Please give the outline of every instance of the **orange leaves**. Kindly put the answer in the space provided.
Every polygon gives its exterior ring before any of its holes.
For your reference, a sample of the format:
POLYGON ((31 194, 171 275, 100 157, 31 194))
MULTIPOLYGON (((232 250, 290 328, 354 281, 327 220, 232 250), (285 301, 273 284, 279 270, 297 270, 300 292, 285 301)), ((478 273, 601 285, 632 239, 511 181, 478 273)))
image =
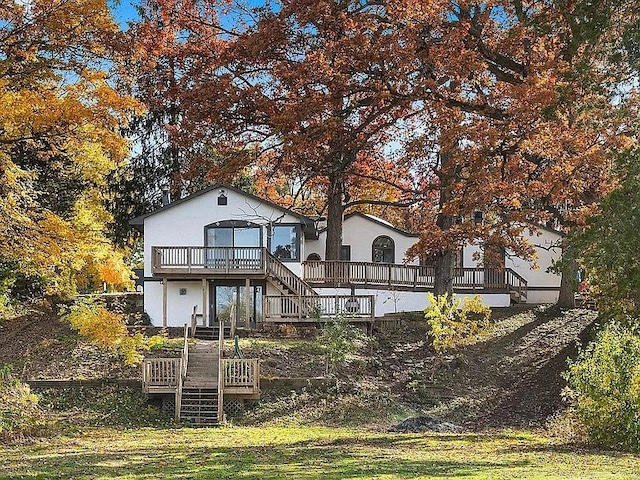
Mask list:
POLYGON ((128 154, 128 145, 119 132, 131 112, 141 109, 139 102, 115 89, 109 69, 125 54, 116 50, 122 43, 121 33, 104 0, 35 0, 12 4, 14 8, 0 7, 0 99, 0 177, 3 181, 0 211, 5 226, 0 231, 0 260, 13 263, 25 273, 42 277, 49 294, 74 295, 78 284, 90 285, 107 280, 126 285, 128 277, 121 254, 115 252, 106 235, 106 224, 111 218, 104 209, 100 190, 104 185, 104 178, 128 154))

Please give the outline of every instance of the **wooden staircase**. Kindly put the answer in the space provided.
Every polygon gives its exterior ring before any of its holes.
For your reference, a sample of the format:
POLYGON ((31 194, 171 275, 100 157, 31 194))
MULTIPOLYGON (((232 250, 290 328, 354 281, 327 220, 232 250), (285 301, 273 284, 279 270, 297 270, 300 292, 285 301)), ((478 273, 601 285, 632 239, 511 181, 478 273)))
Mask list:
MULTIPOLYGON (((193 334, 193 338, 197 339, 204 340, 214 341, 219 339, 220 325, 210 326, 196 325, 193 334)), ((223 325, 224 333, 224 339, 228 339, 232 338, 232 325, 223 325)))
POLYGON ((283 263, 269 252, 265 249, 266 259, 266 274, 269 279, 284 295, 297 296, 315 296, 319 294, 307 283, 301 278, 293 272, 283 263))
POLYGON ((217 342, 209 341, 200 341, 190 349, 186 375, 182 390, 180 405, 180 418, 182 422, 197 426, 214 426, 220 423, 221 416, 219 410, 219 356, 217 342))

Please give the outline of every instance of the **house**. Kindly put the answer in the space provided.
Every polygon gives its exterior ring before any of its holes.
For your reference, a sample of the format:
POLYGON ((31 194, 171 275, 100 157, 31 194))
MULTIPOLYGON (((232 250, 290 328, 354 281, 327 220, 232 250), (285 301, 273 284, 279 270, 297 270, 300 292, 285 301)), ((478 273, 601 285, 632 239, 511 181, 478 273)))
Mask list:
MULTIPOLYGON (((342 261, 325 261, 324 250, 326 231, 314 220, 232 187, 216 184, 190 196, 166 205, 155 211, 132 220, 131 224, 144 233, 144 303, 146 311, 155 325, 180 326, 195 321, 199 324, 212 326, 221 321, 240 327, 254 328, 270 322, 313 322, 335 315, 347 315, 355 321, 373 322, 374 317, 397 311, 417 311, 427 307, 426 292, 433 287, 434 271, 431 265, 403 261, 406 250, 417 241, 418 235, 400 230, 382 219, 361 213, 351 213, 344 217, 342 261)), ((529 240, 537 247, 539 268, 535 270, 526 262, 505 252, 503 268, 483 268, 476 258, 480 246, 468 245, 460 250, 453 289, 460 295, 481 295, 485 303, 493 307, 508 306, 512 301, 534 303, 554 302, 558 296, 560 277, 545 270, 559 257, 560 234, 549 229, 529 234, 529 240)))

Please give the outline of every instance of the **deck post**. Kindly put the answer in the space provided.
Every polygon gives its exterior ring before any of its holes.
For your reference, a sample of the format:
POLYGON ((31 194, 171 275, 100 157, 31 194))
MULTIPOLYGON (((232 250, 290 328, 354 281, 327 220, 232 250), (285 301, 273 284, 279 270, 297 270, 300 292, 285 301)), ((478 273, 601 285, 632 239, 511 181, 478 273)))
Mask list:
POLYGON ((203 326, 207 326, 207 312, 208 308, 207 295, 207 282, 206 278, 202 278, 202 318, 203 326))
POLYGON ((168 282, 166 277, 163 277, 162 282, 162 317, 163 327, 167 327, 168 323, 168 317, 167 315, 168 309, 167 300, 168 302, 167 296, 168 282))
POLYGON ((251 311, 251 300, 250 279, 246 277, 245 282, 245 326, 247 329, 250 325, 251 311))

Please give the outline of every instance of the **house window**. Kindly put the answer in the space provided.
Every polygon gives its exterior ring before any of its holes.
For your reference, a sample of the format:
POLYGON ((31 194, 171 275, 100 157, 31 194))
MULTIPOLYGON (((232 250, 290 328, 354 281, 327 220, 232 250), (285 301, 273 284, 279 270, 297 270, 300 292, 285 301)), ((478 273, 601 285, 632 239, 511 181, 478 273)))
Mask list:
POLYGON ((217 200, 217 204, 221 206, 226 206, 227 204, 227 198, 224 192, 225 191, 222 191, 219 196, 217 200))
POLYGON ((227 220, 214 223, 205 228, 205 245, 209 247, 261 247, 261 227, 250 222, 227 220))
POLYGON ((277 225, 272 227, 270 242, 270 252, 277 258, 284 261, 299 261, 299 248, 300 242, 299 229, 297 225, 277 225))
POLYGON ((340 260, 343 261, 351 261, 351 245, 341 245, 340 254, 340 260))
POLYGON ((307 261, 321 261, 321 258, 319 254, 315 253, 308 254, 307 261))
POLYGON ((372 261, 376 263, 395 263, 395 246, 394 242, 390 237, 386 236, 379 236, 373 241, 372 248, 372 261))

